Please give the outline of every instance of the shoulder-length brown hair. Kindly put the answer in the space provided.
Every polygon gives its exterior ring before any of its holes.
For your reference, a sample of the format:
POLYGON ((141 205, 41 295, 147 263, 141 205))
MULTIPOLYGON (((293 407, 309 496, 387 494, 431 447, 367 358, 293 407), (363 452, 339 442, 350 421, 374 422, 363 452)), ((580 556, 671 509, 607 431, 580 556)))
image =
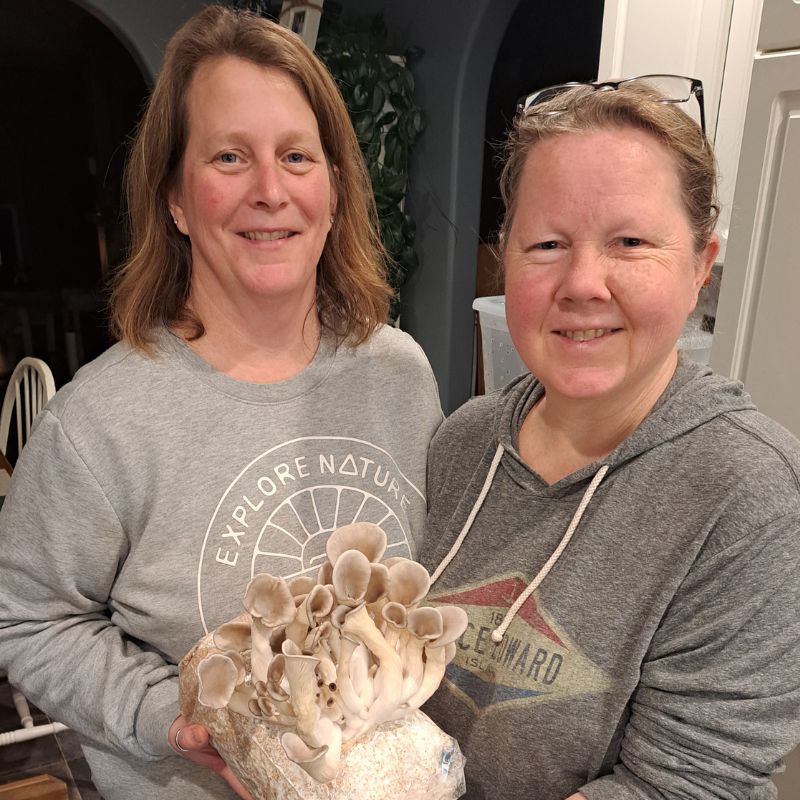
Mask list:
POLYGON ((326 241, 317 269, 317 308, 322 326, 354 344, 362 342, 387 318, 391 291, 386 280, 386 254, 378 233, 377 214, 369 177, 344 101, 329 72, 297 35, 274 23, 247 12, 236 11, 220 6, 209 6, 186 22, 168 43, 162 68, 134 138, 125 175, 130 229, 130 255, 113 280, 111 300, 112 326, 117 337, 148 353, 156 329, 176 322, 189 327, 198 339, 205 332, 201 321, 187 306, 192 273, 190 240, 177 230, 168 211, 168 193, 176 186, 188 136, 186 98, 192 76, 201 62, 212 57, 235 56, 262 66, 281 69, 290 74, 304 93, 316 117, 337 203, 333 224, 326 241))

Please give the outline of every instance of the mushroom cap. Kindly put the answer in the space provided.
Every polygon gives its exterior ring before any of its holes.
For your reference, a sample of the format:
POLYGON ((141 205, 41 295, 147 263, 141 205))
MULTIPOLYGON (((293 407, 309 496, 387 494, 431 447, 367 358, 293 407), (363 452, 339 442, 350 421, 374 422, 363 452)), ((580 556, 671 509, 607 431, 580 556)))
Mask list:
POLYGON ((329 619, 325 619, 322 623, 310 630, 306 637, 303 649, 314 655, 318 649, 323 646, 323 642, 327 642, 331 634, 332 626, 329 619))
POLYGON ((213 632, 212 637, 214 646, 223 651, 232 650, 240 652, 251 648, 251 626, 249 622, 235 620, 230 622, 222 624, 213 632))
POLYGON ((400 603, 408 608, 416 605, 425 597, 430 586, 430 575, 422 565, 408 559, 404 559, 394 562, 389 569, 389 577, 390 583, 388 593, 389 600, 400 603))
POLYGON ((401 629, 405 628, 407 624, 408 612, 405 606, 400 603, 394 602, 390 602, 383 606, 381 613, 385 621, 390 625, 396 628, 401 629))
POLYGON ((359 522, 337 528, 330 536, 326 544, 326 551, 329 560, 334 567, 339 556, 348 550, 355 549, 365 555, 370 562, 379 562, 387 547, 387 538, 385 533, 376 523, 359 522))
POLYGON ((371 574, 366 592, 365 599, 367 604, 373 603, 387 595, 390 581, 388 568, 383 563, 370 563, 371 574))
POLYGON ((282 688, 281 683, 284 676, 285 664, 285 659, 282 653, 278 653, 272 659, 268 667, 266 689, 269 696, 278 701, 286 701, 289 697, 289 693, 282 688))
POLYGON ((432 641, 440 637, 443 632, 443 622, 442 617, 437 608, 427 607, 420 607, 412 610, 408 612, 407 623, 407 629, 415 636, 421 639, 432 641))
POLYGON ((449 645, 461 636, 466 629, 468 624, 468 617, 464 609, 458 606, 438 606, 437 609, 441 617, 443 625, 442 633, 439 637, 428 644, 429 647, 437 647, 449 645))
POLYGON ((215 653, 203 659, 198 665, 197 672, 199 685, 198 699, 201 704, 211 708, 219 709, 225 707, 231 698, 235 689, 239 675, 239 668, 227 654, 215 653))
POLYGON ((266 627, 272 628, 287 624, 295 618, 295 602, 289 588, 283 578, 273 576, 267 573, 260 573, 253 577, 246 586, 244 604, 245 608, 253 617, 261 619, 266 627))
POLYGON ((350 549, 339 554, 333 568, 333 586, 338 603, 353 607, 363 602, 367 591, 372 573, 370 561, 360 550, 350 549))
POLYGON ((317 578, 317 584, 324 585, 331 584, 332 580, 332 572, 333 566, 330 561, 326 560, 319 568, 317 578))
POLYGON ((286 582, 290 592, 294 596, 308 594, 313 588, 316 582, 311 576, 305 575, 297 575, 286 582))
POLYGON ((306 599, 306 613, 310 623, 312 619, 315 624, 319 621, 328 616, 333 608, 335 600, 333 593, 324 585, 316 584, 309 593, 306 599))

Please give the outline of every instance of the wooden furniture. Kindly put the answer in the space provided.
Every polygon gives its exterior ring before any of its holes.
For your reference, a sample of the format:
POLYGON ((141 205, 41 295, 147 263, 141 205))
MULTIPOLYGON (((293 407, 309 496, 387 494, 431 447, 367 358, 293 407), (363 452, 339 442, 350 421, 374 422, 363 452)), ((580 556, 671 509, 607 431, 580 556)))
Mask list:
POLYGON ((0 800, 68 800, 67 786, 64 782, 49 775, 40 775, 0 785, 0 800))

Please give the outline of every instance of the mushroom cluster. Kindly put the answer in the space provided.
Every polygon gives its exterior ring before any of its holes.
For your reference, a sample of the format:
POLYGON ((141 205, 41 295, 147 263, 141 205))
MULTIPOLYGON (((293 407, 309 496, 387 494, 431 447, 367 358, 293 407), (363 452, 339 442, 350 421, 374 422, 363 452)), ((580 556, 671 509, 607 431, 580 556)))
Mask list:
POLYGON ((286 728, 280 739, 287 756, 320 783, 331 781, 338 772, 343 744, 384 722, 400 719, 419 707, 435 692, 456 649, 455 642, 467 627, 467 614, 456 606, 419 607, 430 586, 430 575, 420 564, 398 556, 380 562, 388 543, 383 529, 372 523, 356 523, 334 530, 326 544, 327 559, 316 577, 300 576, 287 580, 264 573, 256 575, 247 585, 244 602, 247 614, 214 630, 214 650, 198 664, 199 702, 210 708, 222 708, 286 728))

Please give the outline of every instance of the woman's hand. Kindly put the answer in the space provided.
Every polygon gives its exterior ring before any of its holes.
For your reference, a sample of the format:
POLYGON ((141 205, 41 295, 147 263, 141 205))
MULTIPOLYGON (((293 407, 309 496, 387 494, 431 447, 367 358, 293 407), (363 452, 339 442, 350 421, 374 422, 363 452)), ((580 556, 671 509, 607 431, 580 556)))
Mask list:
POLYGON ((191 724, 182 714, 174 720, 168 731, 168 740, 170 745, 175 752, 187 760, 212 770, 220 775, 230 786, 237 795, 245 800, 253 800, 252 796, 238 779, 211 743, 209 732, 205 727, 199 724, 191 724))

